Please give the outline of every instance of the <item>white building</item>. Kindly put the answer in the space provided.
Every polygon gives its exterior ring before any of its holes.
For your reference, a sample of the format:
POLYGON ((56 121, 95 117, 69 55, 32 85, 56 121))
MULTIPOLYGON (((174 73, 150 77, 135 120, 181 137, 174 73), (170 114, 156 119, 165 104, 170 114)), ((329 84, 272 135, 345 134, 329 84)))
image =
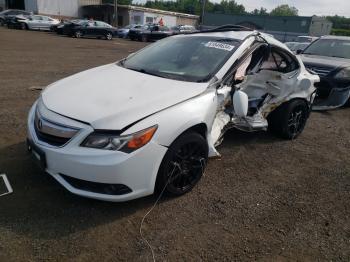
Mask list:
MULTIPOLYGON (((114 5, 102 0, 0 0, 0 8, 3 2, 5 7, 13 9, 24 9, 33 13, 52 16, 62 18, 75 18, 79 17, 84 18, 93 18, 97 20, 102 20, 112 24, 114 12, 114 5)), ((169 26, 173 26, 181 24, 196 25, 199 19, 198 16, 187 14, 153 9, 141 7, 140 6, 118 5, 118 26, 124 26, 130 24, 137 24, 156 23, 162 20, 165 25, 169 26)))

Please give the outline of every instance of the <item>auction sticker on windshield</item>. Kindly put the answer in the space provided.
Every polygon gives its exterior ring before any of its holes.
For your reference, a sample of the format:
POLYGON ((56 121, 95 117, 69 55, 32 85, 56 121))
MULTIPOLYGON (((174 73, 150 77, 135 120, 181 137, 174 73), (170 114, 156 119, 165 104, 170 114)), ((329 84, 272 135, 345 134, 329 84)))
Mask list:
POLYGON ((214 48, 228 51, 232 51, 235 47, 235 46, 227 44, 215 42, 209 41, 211 42, 206 43, 205 46, 210 48, 214 48))

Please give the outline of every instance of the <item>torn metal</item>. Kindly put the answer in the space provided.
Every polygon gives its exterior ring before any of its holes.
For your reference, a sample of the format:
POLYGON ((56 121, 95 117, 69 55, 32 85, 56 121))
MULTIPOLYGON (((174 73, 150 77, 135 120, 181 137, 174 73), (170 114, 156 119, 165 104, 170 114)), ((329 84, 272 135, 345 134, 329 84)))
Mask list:
POLYGON ((268 125, 267 116, 284 103, 296 98, 301 98, 307 101, 311 104, 315 97, 315 89, 314 84, 320 80, 318 76, 310 74, 306 76, 301 72, 306 69, 302 67, 298 70, 289 73, 285 73, 269 70, 260 70, 259 72, 245 76, 242 82, 231 87, 225 86, 222 88, 218 89, 218 98, 219 104, 217 113, 213 123, 209 138, 209 157, 220 156, 219 152, 214 148, 222 142, 223 136, 227 129, 234 128, 248 132, 263 130, 267 131, 268 125), (237 115, 233 101, 233 93, 240 91, 246 94, 248 98, 248 107, 247 114, 243 117, 237 115))

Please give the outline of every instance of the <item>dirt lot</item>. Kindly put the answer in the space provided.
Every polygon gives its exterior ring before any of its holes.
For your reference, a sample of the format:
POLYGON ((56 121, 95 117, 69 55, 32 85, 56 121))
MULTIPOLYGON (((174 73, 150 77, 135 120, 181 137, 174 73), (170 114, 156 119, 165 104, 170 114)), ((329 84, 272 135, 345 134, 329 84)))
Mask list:
MULTIPOLYGON (((144 228, 145 235, 154 248, 157 260, 180 261, 197 260, 301 260, 305 261, 326 260, 350 261, 350 108, 322 113, 313 113, 304 133, 296 141, 285 141, 277 139, 267 133, 243 133, 230 130, 219 149, 223 158, 211 161, 202 180, 192 192, 180 198, 163 199, 146 221, 144 228)), ((72 195, 36 167, 25 150, 26 115, 31 105, 39 95, 39 91, 30 91, 29 87, 47 85, 61 78, 92 67, 117 60, 140 48, 144 44, 123 40, 109 41, 66 38, 43 32, 27 32, 0 28, 0 171, 7 174, 14 188, 14 194, 0 198, 0 261, 23 260, 68 260, 85 261, 93 259, 139 261, 151 260, 151 252, 139 237, 139 225, 143 216, 156 200, 154 196, 122 204, 108 203, 85 199, 72 195)))

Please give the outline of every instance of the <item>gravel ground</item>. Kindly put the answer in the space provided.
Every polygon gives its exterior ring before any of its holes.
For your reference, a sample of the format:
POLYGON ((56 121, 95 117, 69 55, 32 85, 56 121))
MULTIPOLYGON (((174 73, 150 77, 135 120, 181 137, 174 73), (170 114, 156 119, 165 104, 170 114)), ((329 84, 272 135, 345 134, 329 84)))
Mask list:
MULTIPOLYGON (((204 177, 193 191, 183 197, 163 199, 147 219, 144 226, 144 234, 154 248, 156 260, 178 261, 199 260, 280 261, 299 260, 306 261, 325 260, 350 261, 350 108, 321 113, 313 113, 303 134, 296 141, 284 141, 276 138, 267 133, 244 133, 233 130, 228 132, 223 143, 219 148, 223 158, 210 161, 204 177)), ((112 41, 67 38, 48 33, 0 29, 0 171, 7 174, 15 192, 0 199, 0 261, 73 260, 77 261, 102 260, 143 261, 152 260, 150 251, 140 238, 139 227, 142 217, 156 200, 153 196, 126 203, 107 203, 86 199, 72 195, 36 167, 25 150, 26 118, 28 110, 40 93, 29 88, 44 86, 64 77, 89 68, 115 61, 142 47, 143 43, 116 39, 112 41)))

